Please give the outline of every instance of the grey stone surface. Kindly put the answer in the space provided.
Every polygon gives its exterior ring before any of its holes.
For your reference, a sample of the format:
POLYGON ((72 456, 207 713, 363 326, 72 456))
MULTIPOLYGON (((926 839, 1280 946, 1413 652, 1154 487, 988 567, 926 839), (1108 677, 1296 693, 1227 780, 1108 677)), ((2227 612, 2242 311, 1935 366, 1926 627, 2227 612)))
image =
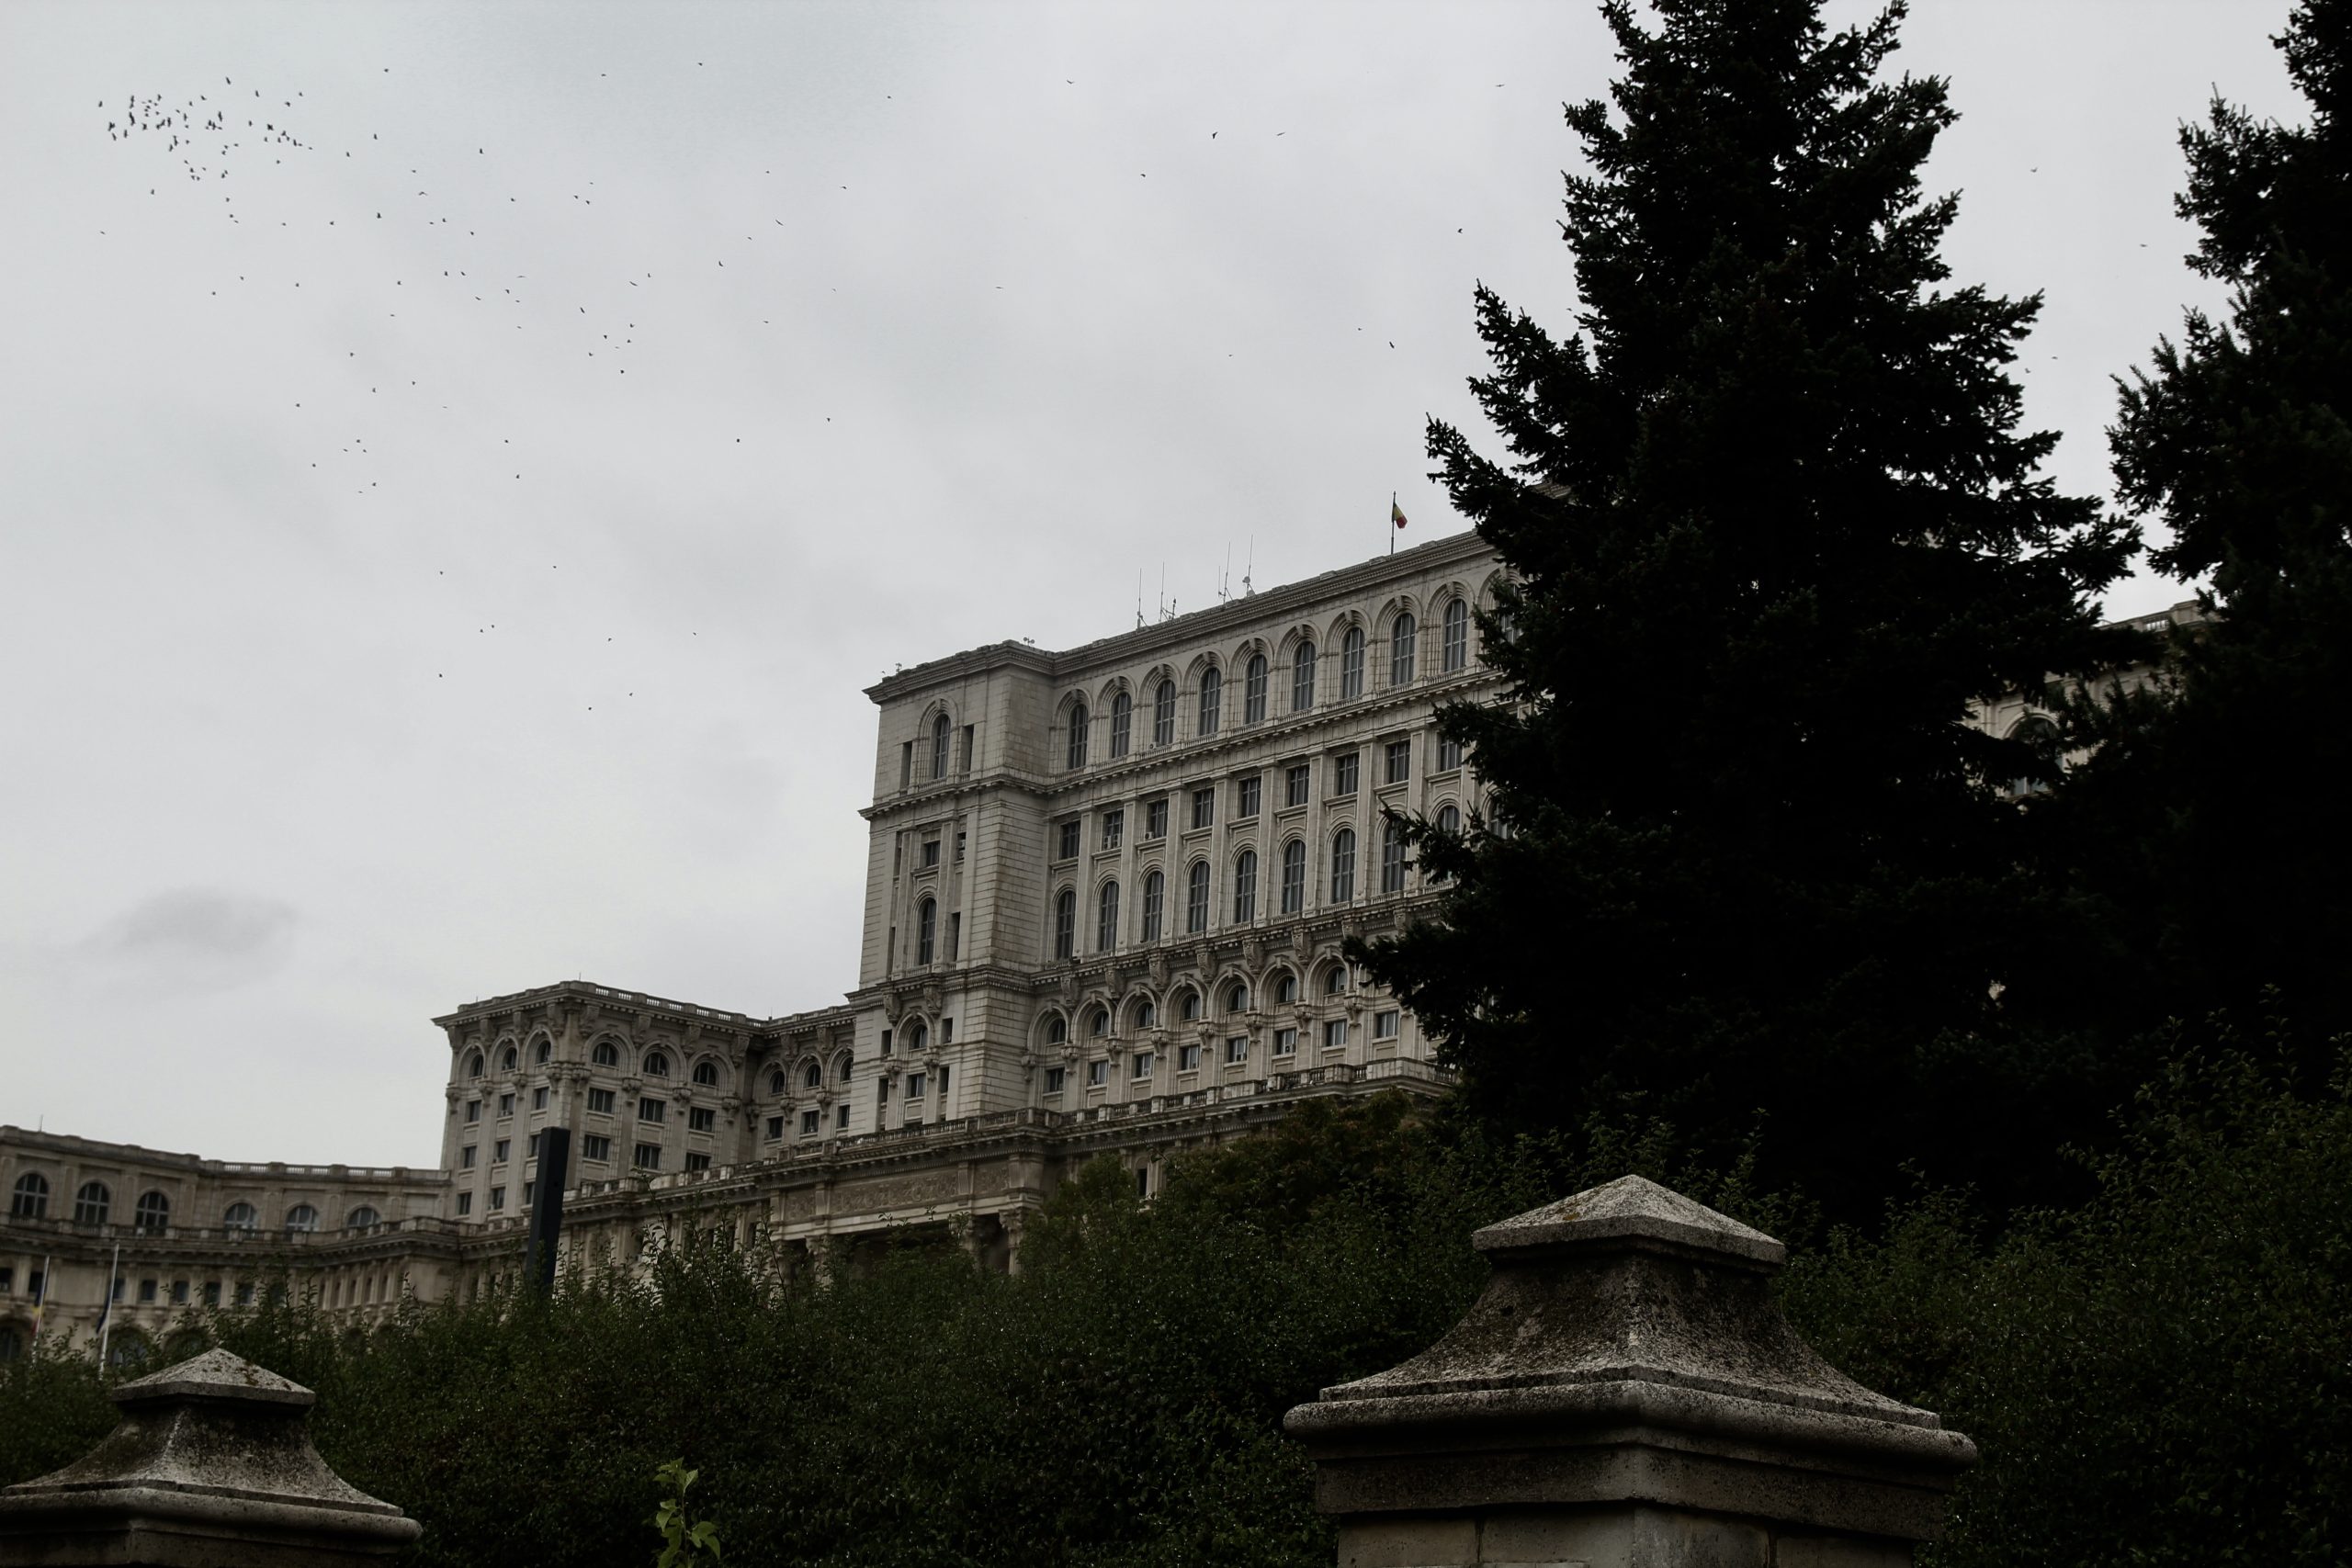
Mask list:
MULTIPOLYGON (((1342 1557, 1378 1561, 1388 1525, 1422 1538, 1446 1519, 1477 1525, 1467 1563, 1572 1562, 1730 1568, 1886 1568, 1939 1529, 1951 1485, 1974 1460, 1974 1447, 1933 1415, 1870 1392, 1826 1363, 1783 1320, 1771 1289, 1785 1251, 1776 1240, 1643 1179, 1629 1177, 1479 1231, 1474 1239, 1495 1269, 1487 1290, 1465 1318, 1427 1350, 1385 1372, 1329 1389, 1285 1422, 1317 1461, 1318 1506, 1341 1517, 1342 1557)), ((1421 1548, 1401 1540, 1406 1562, 1421 1548)))
POLYGON ((86 1456, 64 1469, 0 1492, 0 1565, 154 1564, 158 1568, 302 1568, 381 1560, 416 1538, 421 1528, 394 1506, 364 1495, 334 1474, 312 1447, 304 1422, 314 1393, 226 1351, 217 1349, 117 1388, 112 1396, 123 1413, 120 1424, 86 1456))

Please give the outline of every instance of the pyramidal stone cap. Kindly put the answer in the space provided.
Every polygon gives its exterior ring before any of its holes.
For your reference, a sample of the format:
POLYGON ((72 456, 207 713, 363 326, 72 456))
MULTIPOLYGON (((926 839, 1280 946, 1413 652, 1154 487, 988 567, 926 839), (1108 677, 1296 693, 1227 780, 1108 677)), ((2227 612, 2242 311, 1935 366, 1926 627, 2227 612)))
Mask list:
POLYGON ((305 1409, 316 1404, 315 1393, 224 1349, 213 1348, 192 1359, 119 1385, 109 1396, 119 1405, 127 1406, 172 1399, 220 1400, 266 1404, 281 1404, 305 1409))
POLYGON ((1338 1515, 1636 1502, 1892 1539, 1927 1540, 1941 1519, 1944 1495, 1976 1456, 1967 1438, 1943 1429, 1938 1416, 1865 1389, 1826 1362, 1784 1319, 1771 1284, 1786 1253, 1779 1241, 1654 1182, 1631 1175, 1476 1231, 1472 1239, 1494 1269, 1485 1291, 1463 1320, 1423 1352, 1384 1372, 1329 1388, 1287 1415, 1284 1426, 1317 1462, 1317 1506, 1338 1515))

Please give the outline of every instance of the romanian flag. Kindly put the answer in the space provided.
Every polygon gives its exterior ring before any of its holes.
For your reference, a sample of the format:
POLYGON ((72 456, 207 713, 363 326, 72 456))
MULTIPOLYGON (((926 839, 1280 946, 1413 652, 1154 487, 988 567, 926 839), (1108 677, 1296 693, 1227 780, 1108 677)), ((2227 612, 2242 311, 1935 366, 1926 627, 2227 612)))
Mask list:
POLYGON ((1401 530, 1407 526, 1408 519, 1392 496, 1392 523, 1396 529, 1401 530))

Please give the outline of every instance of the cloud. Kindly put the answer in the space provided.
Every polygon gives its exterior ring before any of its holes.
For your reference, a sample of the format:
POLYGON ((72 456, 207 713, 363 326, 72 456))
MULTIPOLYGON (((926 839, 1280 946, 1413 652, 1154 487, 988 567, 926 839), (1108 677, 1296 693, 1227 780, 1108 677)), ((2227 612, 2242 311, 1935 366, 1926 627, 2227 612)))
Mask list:
POLYGON ((154 895, 112 919, 74 948, 88 979, 149 993, 216 992, 261 980, 283 967, 290 956, 298 914, 291 904, 211 887, 172 889, 154 895))

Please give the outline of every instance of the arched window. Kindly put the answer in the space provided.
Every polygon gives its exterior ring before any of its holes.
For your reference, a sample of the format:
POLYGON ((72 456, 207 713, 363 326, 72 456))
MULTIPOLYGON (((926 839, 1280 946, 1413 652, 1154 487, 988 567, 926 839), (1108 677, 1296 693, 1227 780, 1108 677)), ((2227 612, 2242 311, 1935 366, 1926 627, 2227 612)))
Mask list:
POLYGON ((1075 771, 1084 767, 1088 754, 1088 711, 1085 704, 1081 701, 1072 704, 1069 711, 1066 770, 1075 771))
POLYGON ((1297 998, 1297 983, 1295 976, 1286 970, 1278 975, 1273 985, 1274 1000, 1279 1004, 1293 1004, 1297 998))
POLYGON ((1418 622, 1410 612, 1399 614, 1393 625, 1391 639, 1389 682, 1391 686, 1410 685, 1416 675, 1418 622))
POLYGON ((356 1230, 371 1227, 380 1223, 380 1214, 371 1206, 362 1205, 352 1210, 346 1217, 345 1229, 356 1230))
POLYGON ((231 1205, 224 1213, 222 1224, 227 1232, 238 1235, 252 1235, 258 1231, 258 1216, 256 1209, 249 1202, 240 1201, 231 1205))
POLYGON ((926 897, 919 902, 917 927, 917 963, 926 966, 933 962, 935 951, 936 925, 936 900, 926 897))
MULTIPOLYGON (((2047 716, 2030 713, 2015 724, 2008 732, 2007 739, 2028 745, 2042 757, 2056 757, 2061 733, 2047 716)), ((2048 793, 2051 787, 2047 778, 2038 775, 2023 774, 2009 781, 2007 791, 2013 798, 2048 793)))
POLYGON ((1381 887, 1384 893, 1399 893, 1405 888, 1407 862, 1405 837, 1398 823, 1392 819, 1383 823, 1381 887))
POLYGON ((1184 1021, 1195 1021, 1200 1018, 1201 1003, 1199 993, 1188 987, 1180 994, 1179 1003, 1180 1016, 1184 1021))
POLYGON ((1327 972, 1324 977, 1323 992, 1327 997, 1345 994, 1349 986, 1349 971, 1344 964, 1334 964, 1327 972))
POLYGON ((1047 1021, 1046 1036, 1048 1043, 1058 1044, 1068 1043, 1068 1026, 1066 1019, 1057 1014, 1053 1016, 1047 1021))
POLYGON ((1177 689, 1173 679, 1163 678, 1155 691, 1154 697, 1152 742, 1157 746, 1166 746, 1173 742, 1177 700, 1177 689))
POLYGON ((847 1083, 854 1077, 854 1052, 844 1051, 835 1060, 835 1077, 837 1082, 847 1083))
POLYGON ((541 1037, 534 1043, 534 1065, 546 1066, 551 1058, 551 1042, 545 1037, 541 1037))
POLYGON ((788 1087, 788 1077, 781 1067, 772 1070, 768 1079, 768 1093, 771 1098, 781 1098, 786 1093, 788 1087))
POLYGON ((1442 617, 1442 666, 1444 672, 1451 673, 1462 671, 1467 667, 1469 613, 1466 600, 1457 595, 1448 601, 1442 617))
POLYGON ((934 716, 931 732, 931 776, 934 781, 947 777, 950 757, 951 724, 944 713, 934 716))
POLYGON ((1310 711, 1314 705, 1317 651, 1315 642, 1302 638, 1294 650, 1291 675, 1291 710, 1295 713, 1310 711))
POLYGON ((1114 696, 1111 707, 1111 726, 1109 754, 1113 759, 1127 756, 1131 746, 1133 706, 1132 697, 1128 692, 1122 690, 1114 696))
POLYGON ((1188 874, 1186 932, 1191 933, 1205 932, 1208 923, 1211 871, 1206 862, 1195 862, 1188 874))
POLYGON ((1211 667, 1204 671, 1200 682, 1197 734, 1204 737, 1216 734, 1219 727, 1222 684, 1222 675, 1216 668, 1211 667))
POLYGON ((74 1217, 75 1224, 102 1224, 107 1222, 110 1211, 110 1190, 104 1183, 94 1180, 84 1184, 76 1192, 74 1217))
POLYGON ((1227 1014, 1238 1014, 1250 1010, 1250 993, 1246 983, 1237 981, 1227 988, 1225 998, 1225 1010, 1227 1014))
POLYGON ((520 1065, 518 1053, 513 1045, 509 1044, 502 1051, 500 1058, 500 1070, 503 1073, 512 1073, 517 1070, 520 1065))
POLYGON ((592 1060, 594 1066, 605 1067, 616 1067, 619 1063, 619 1053, 616 1044, 612 1040, 599 1040, 592 1049, 592 1060))
POLYGON ((1343 636, 1341 652, 1340 699, 1347 700, 1361 696, 1363 689, 1364 672, 1365 637, 1362 626, 1351 626, 1343 636))
MULTIPOLYGON (((1451 838, 1459 837, 1462 827, 1461 810, 1453 804, 1449 802, 1441 807, 1435 820, 1435 825, 1440 833, 1451 838)), ((1442 882, 1449 879, 1442 871, 1430 874, 1430 881, 1442 882)))
POLYGON ((1268 680, 1268 662, 1264 653, 1252 653, 1245 668, 1245 693, 1244 723, 1252 725, 1263 722, 1266 716, 1268 680))
POLYGON ((650 1077, 667 1077, 671 1069, 669 1060, 664 1052, 655 1050, 647 1052, 643 1059, 643 1075, 650 1077))
POLYGON ((311 1234, 318 1230, 318 1211, 310 1204, 297 1204, 287 1213, 284 1228, 288 1234, 311 1234))
POLYGON ((1109 1013, 1107 1009, 1097 1007, 1090 1011, 1087 1021, 1087 1032, 1090 1037, 1100 1038, 1107 1036, 1109 1030, 1109 1013))
POLYGON ((1342 828, 1332 839, 1330 897, 1333 903, 1345 903, 1352 898, 1356 840, 1352 829, 1342 828))
POLYGON ((1075 930, 1075 890, 1065 888, 1057 895, 1054 907, 1054 956, 1058 959, 1069 959, 1074 955, 1075 930))
POLYGON ((1119 886, 1114 880, 1103 884, 1099 895, 1096 942, 1096 952, 1111 952, 1115 948, 1118 931, 1119 910, 1119 886))
POLYGON ((928 1039, 928 1028, 924 1021, 918 1019, 909 1025, 906 1035, 910 1054, 920 1054, 927 1048, 928 1039))
POLYGON ((1144 882, 1141 939, 1146 942, 1155 942, 1160 939, 1164 899, 1164 874, 1155 868, 1148 874, 1144 882))
POLYGON ((141 1195, 134 1205, 134 1224, 137 1232, 159 1235, 169 1226, 170 1201, 166 1194, 159 1190, 152 1190, 141 1195))
POLYGON ((464 1076, 469 1081, 481 1079, 484 1072, 484 1058, 481 1051, 476 1050, 469 1053, 466 1060, 464 1076))
POLYGON ((694 1084, 704 1087, 718 1087, 719 1082, 719 1072, 716 1063, 707 1059, 696 1063, 692 1071, 691 1079, 694 1084))
POLYGON ((46 1215, 50 1187, 46 1178, 36 1172, 26 1172, 18 1178, 12 1190, 10 1213, 12 1218, 44 1219, 46 1215))
POLYGON ((1255 919, 1255 891, 1258 864, 1258 858, 1253 849, 1244 849, 1236 859, 1234 869, 1233 919, 1236 923, 1246 923, 1255 919))
POLYGON ((1133 1027, 1139 1032, 1155 1028, 1157 1020, 1156 1006, 1150 998, 1147 997, 1137 1000, 1133 1010, 1133 1027))
POLYGON ((1306 852, 1304 840, 1292 840, 1283 849, 1280 901, 1281 912, 1285 915, 1298 914, 1303 911, 1306 879, 1306 852))
POLYGON ((802 1069, 803 1088, 813 1090, 822 1087, 822 1070, 820 1063, 813 1057, 804 1062, 802 1069))

